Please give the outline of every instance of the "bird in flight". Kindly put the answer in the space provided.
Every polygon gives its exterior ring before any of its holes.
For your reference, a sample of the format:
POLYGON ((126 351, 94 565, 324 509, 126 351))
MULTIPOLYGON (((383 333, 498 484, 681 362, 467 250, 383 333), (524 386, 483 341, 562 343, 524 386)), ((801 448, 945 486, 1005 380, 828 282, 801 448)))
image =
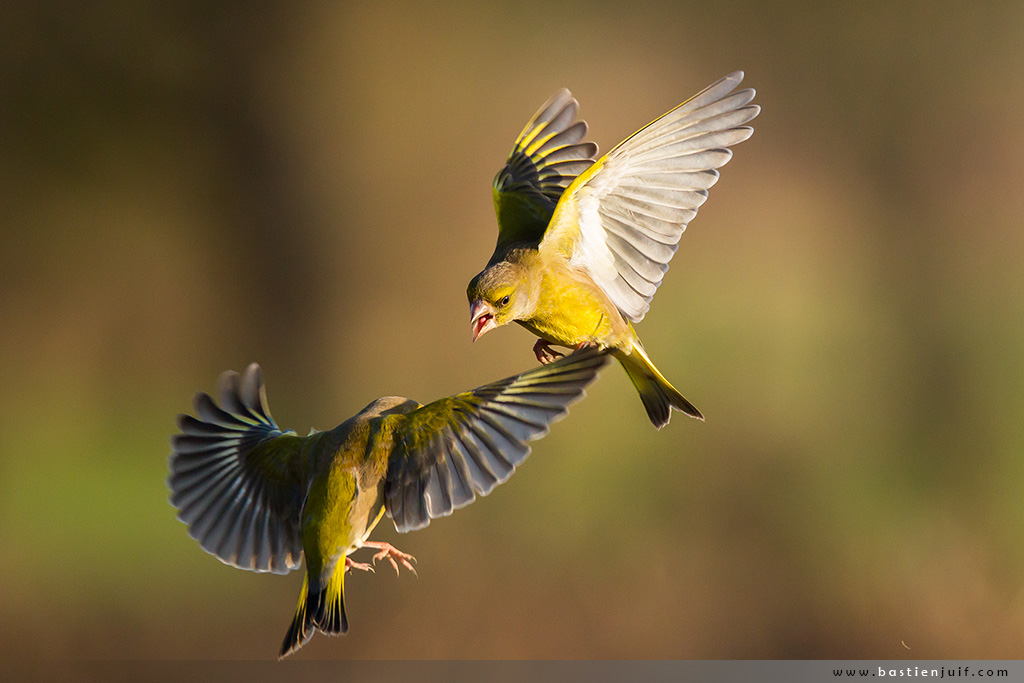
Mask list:
POLYGON ((539 361, 547 363, 562 355, 552 345, 578 349, 589 344, 610 349, 633 383, 651 421, 658 429, 668 423, 672 408, 702 420, 701 412, 677 391, 652 363, 632 324, 642 320, 678 246, 679 239, 732 155, 729 147, 749 138, 753 129, 745 125, 760 113, 752 89, 736 90, 744 75, 735 71, 635 133, 595 161, 597 145, 583 141, 587 123, 575 120, 579 105, 567 89, 560 90, 533 116, 517 139, 505 166, 497 173, 492 188, 499 229, 496 247, 485 269, 473 278, 467 289, 474 341, 493 328, 515 321, 539 337, 533 349, 539 361))
POLYGON ((351 569, 370 570, 371 564, 354 561, 349 555, 362 547, 377 549, 372 561, 388 559, 397 571, 400 564, 413 571, 412 557, 385 543, 367 540, 377 523, 387 514, 400 532, 415 530, 466 505, 505 481, 530 453, 529 442, 546 434, 552 422, 564 416, 607 361, 607 352, 586 348, 559 361, 470 391, 422 405, 412 400, 394 396, 379 398, 333 429, 298 437, 293 431, 280 429, 271 417, 260 367, 253 363, 241 374, 226 371, 219 379, 220 404, 204 392, 194 396, 195 415, 178 415, 179 432, 172 437, 168 484, 171 503, 203 549, 232 566, 258 572, 286 573, 299 568, 304 556, 305 573, 298 606, 279 653, 287 657, 308 641, 315 631, 336 635, 349 630, 344 600, 344 576, 351 569))

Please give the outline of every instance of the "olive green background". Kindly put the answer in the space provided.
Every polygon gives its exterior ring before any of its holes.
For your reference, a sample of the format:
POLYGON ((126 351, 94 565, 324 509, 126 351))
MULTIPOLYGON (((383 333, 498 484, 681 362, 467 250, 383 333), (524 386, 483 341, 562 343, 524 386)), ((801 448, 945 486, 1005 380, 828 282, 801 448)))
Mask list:
POLYGON ((417 556, 419 577, 357 574, 346 582, 351 633, 342 639, 315 638, 296 658, 1015 658, 1024 653, 1024 81, 1021 77, 1024 11, 1021 3, 740 3, 333 3, 329 2, 105 3, 91 7, 27 1, 6 3, 0 13, 0 634, 7 655, 23 658, 273 658, 294 610, 301 579, 236 571, 203 552, 173 515, 164 481, 174 417, 223 370, 261 362, 275 419, 300 432, 333 426, 379 395, 396 393, 427 401, 533 367, 532 338, 522 329, 502 329, 471 345, 465 286, 488 258, 496 235, 489 184, 527 118, 559 86, 571 88, 602 151, 734 68, 744 70, 764 110, 687 233, 640 332, 660 370, 707 415, 705 424, 677 415, 661 433, 652 430, 624 373, 611 367, 509 482, 475 504, 406 537, 384 521, 374 536, 417 556))

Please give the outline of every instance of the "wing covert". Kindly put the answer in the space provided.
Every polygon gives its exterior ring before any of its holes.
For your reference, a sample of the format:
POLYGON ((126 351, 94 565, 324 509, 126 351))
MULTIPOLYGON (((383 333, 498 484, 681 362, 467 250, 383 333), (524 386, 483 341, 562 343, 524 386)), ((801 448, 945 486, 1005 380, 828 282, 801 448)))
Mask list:
POLYGON ((606 351, 586 348, 555 362, 456 396, 435 401, 406 415, 385 418, 399 421, 394 437, 395 446, 389 461, 385 491, 386 509, 400 532, 421 528, 433 518, 447 515, 475 500, 476 494, 485 495, 508 478, 530 453, 528 442, 546 434, 551 423, 566 415, 570 404, 582 397, 599 370, 608 360, 606 351))

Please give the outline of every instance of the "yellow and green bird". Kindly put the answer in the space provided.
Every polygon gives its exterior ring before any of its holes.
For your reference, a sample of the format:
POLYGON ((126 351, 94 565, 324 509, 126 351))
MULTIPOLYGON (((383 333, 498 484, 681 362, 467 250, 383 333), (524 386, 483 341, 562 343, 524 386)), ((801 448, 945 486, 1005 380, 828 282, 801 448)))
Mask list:
POLYGON ((487 267, 470 281, 468 291, 474 340, 493 328, 515 321, 539 337, 533 351, 543 364, 563 355, 550 347, 551 343, 575 349, 591 343, 613 351, 639 393, 651 422, 659 429, 669 422, 671 408, 703 420, 701 413, 670 384, 651 362, 632 324, 642 320, 678 246, 679 239, 733 153, 727 148, 750 137, 753 128, 744 125, 760 113, 752 89, 735 90, 744 74, 738 71, 715 83, 639 131, 594 162, 596 144, 581 141, 587 130, 584 121, 574 121, 579 106, 567 90, 560 90, 534 116, 521 133, 506 164, 494 179, 493 195, 499 226, 497 244, 487 267))
POLYGON ((555 363, 423 406, 412 400, 394 396, 377 399, 334 429, 301 436, 280 429, 271 417, 259 365, 251 364, 243 374, 224 372, 219 381, 220 406, 208 394, 200 393, 193 399, 196 416, 180 415, 169 461, 170 501, 201 547, 227 564, 252 571, 286 573, 299 567, 304 555, 306 572, 295 615, 279 653, 283 658, 309 641, 315 630, 334 635, 346 633, 348 625, 344 602, 344 575, 350 569, 370 569, 370 564, 354 562, 348 555, 363 547, 376 548, 375 560, 387 558, 398 571, 398 561, 411 570, 412 557, 387 544, 367 540, 374 527, 386 513, 400 532, 423 528, 433 518, 445 516, 505 481, 530 452, 527 442, 541 437, 583 392, 607 360, 605 352, 587 348, 555 363))

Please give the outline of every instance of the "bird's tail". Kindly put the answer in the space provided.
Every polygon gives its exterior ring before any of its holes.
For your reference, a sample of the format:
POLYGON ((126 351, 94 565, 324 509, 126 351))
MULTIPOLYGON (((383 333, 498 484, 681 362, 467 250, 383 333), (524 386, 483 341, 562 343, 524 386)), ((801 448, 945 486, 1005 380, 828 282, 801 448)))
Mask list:
POLYGON ((284 658, 301 648, 312 636, 315 630, 330 635, 341 635, 347 632, 348 624, 344 603, 344 585, 345 563, 342 559, 335 568, 329 581, 325 584, 317 580, 311 585, 308 573, 304 578, 296 613, 284 639, 279 658, 284 658))
POLYGON ((669 422, 671 409, 675 409, 700 420, 704 419, 700 411, 678 392, 658 370, 651 361, 639 342, 634 342, 632 352, 628 354, 620 353, 615 354, 638 392, 650 419, 656 428, 660 429, 669 422))

